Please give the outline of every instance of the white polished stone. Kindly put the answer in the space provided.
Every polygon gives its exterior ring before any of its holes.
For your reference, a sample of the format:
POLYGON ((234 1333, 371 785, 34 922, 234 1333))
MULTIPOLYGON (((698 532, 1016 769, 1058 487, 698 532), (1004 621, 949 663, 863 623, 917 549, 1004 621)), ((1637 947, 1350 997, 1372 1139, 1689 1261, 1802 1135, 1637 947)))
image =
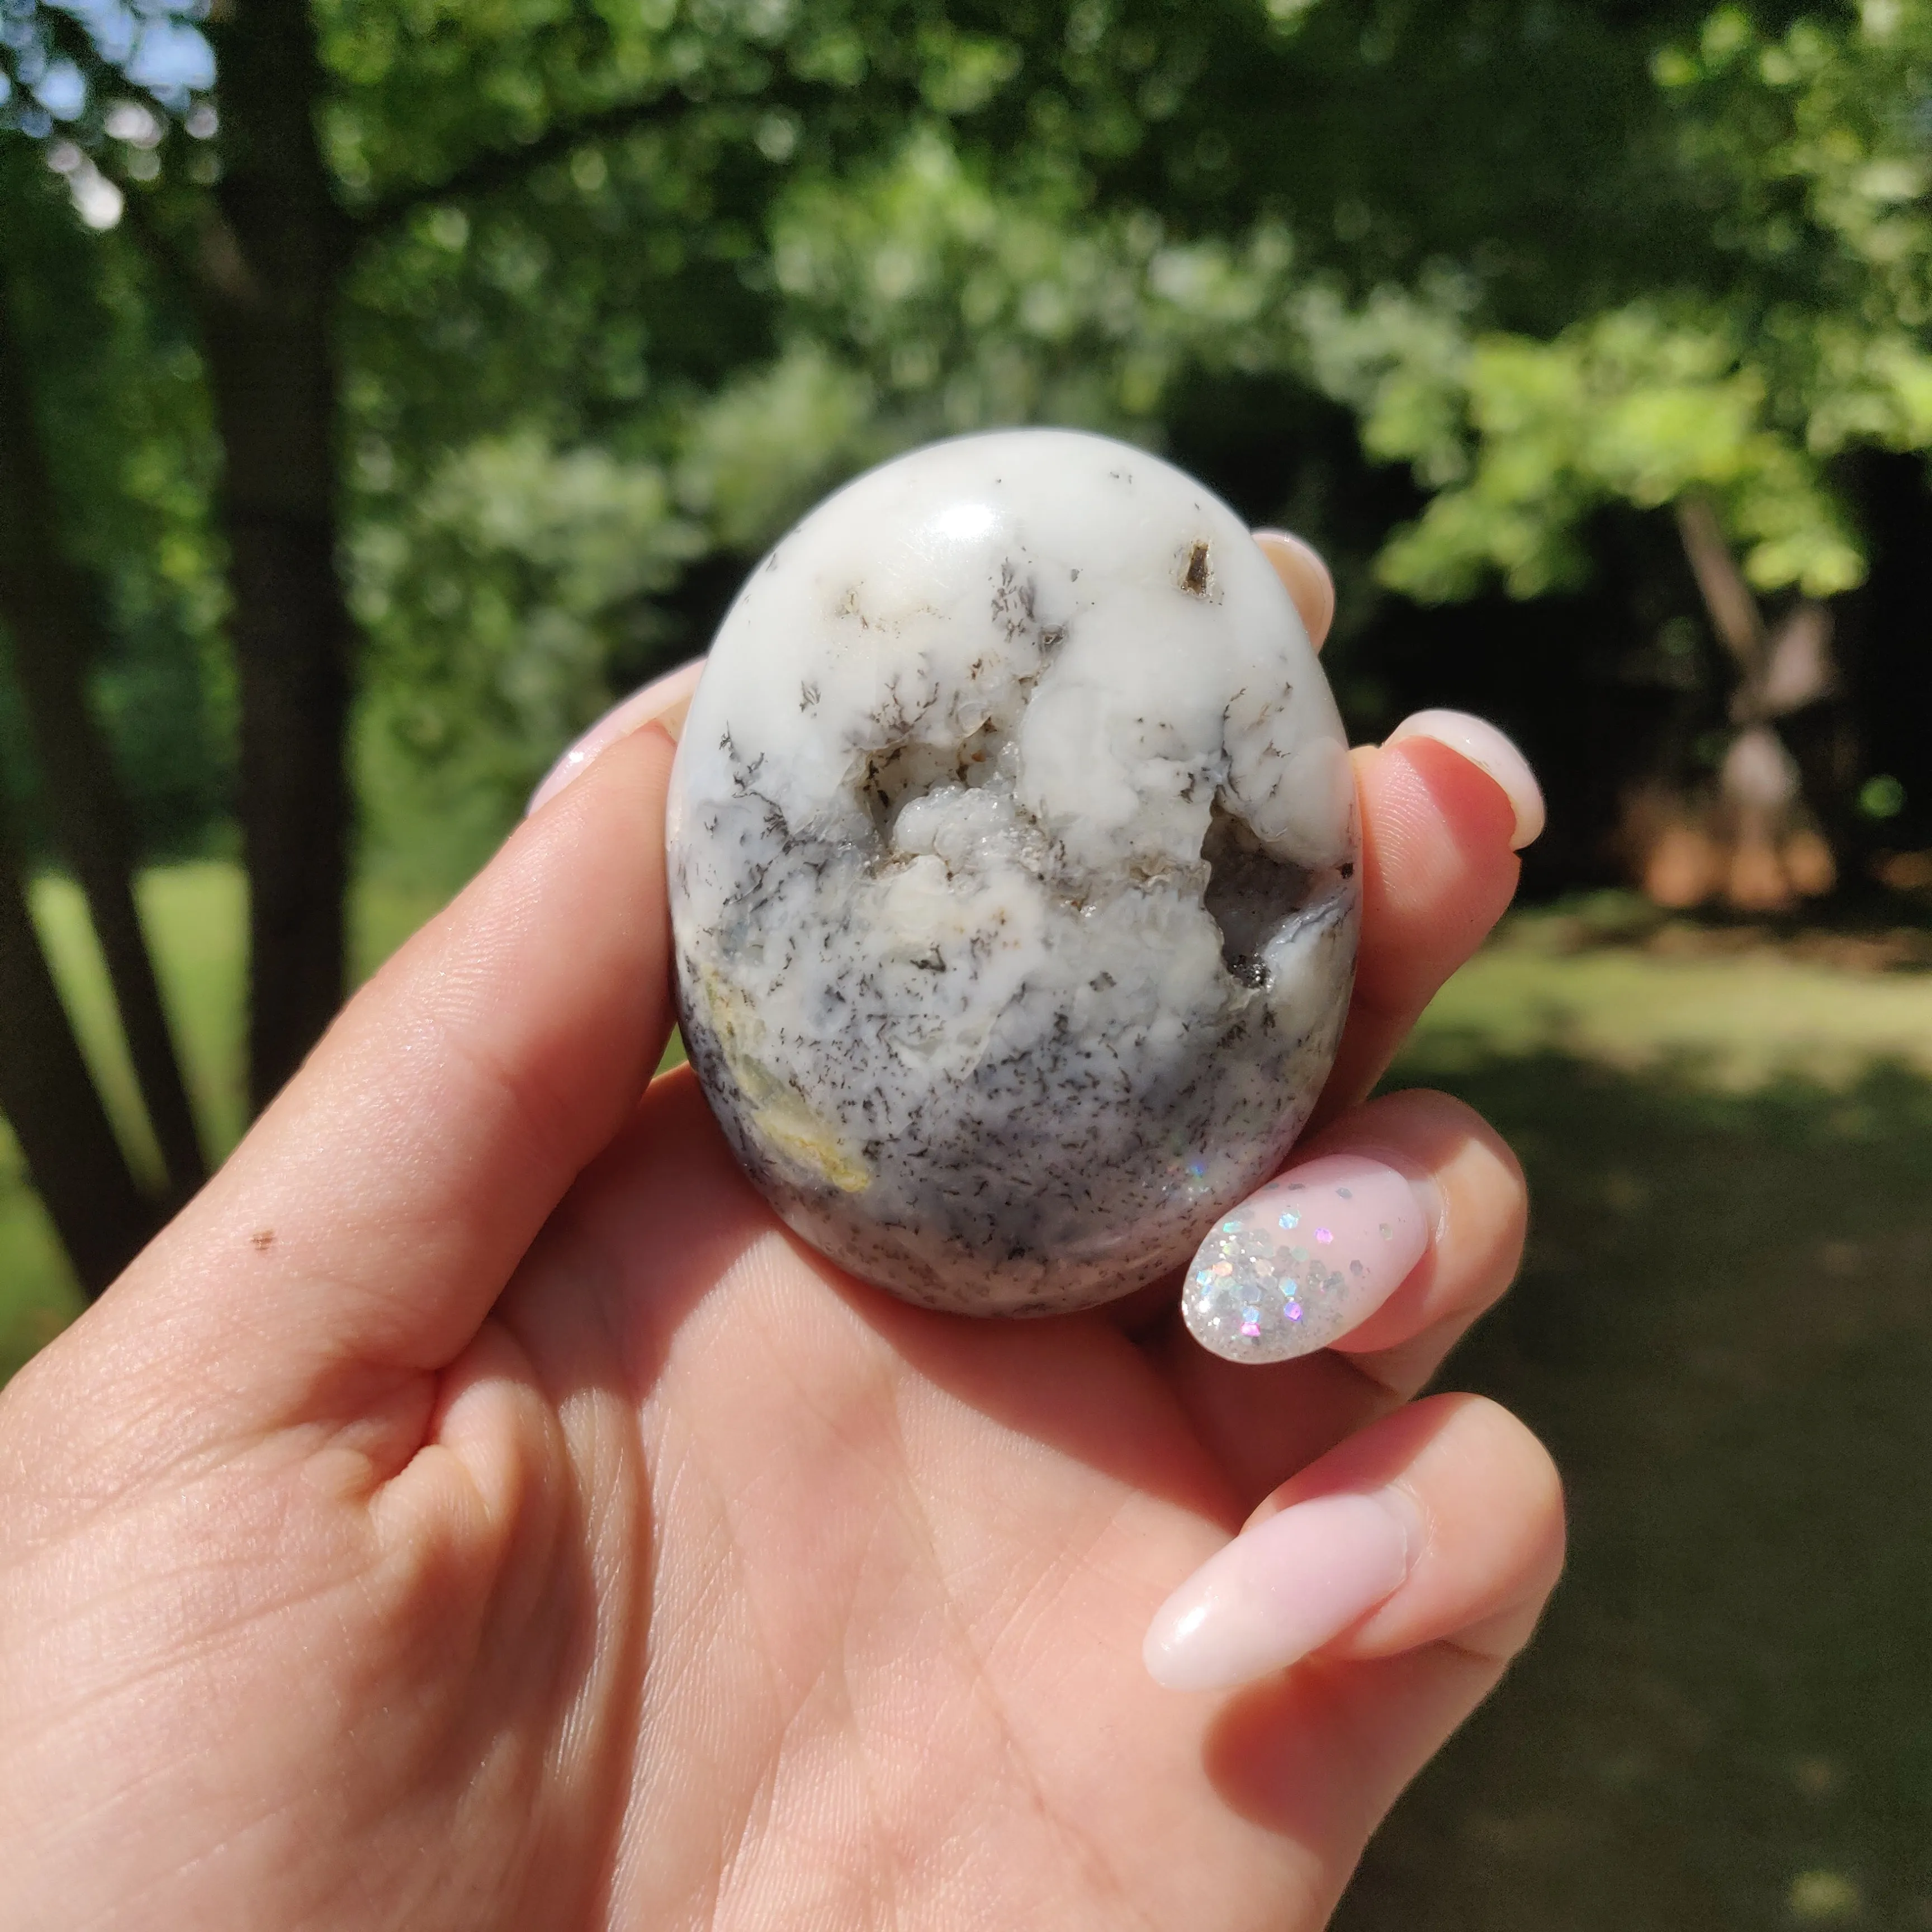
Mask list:
POLYGON ((681 1014, 689 1057, 738 1158, 792 1228, 851 1271, 928 1306, 982 1313, 1058 1312, 1111 1300, 1181 1264, 1217 1214, 1274 1172, 1306 1116, 1333 1058, 1350 988, 1358 922, 1354 794, 1336 710, 1292 603, 1238 518, 1198 483, 1138 449, 1072 431, 1014 430, 920 449, 859 478, 812 512, 753 573, 721 627, 684 729, 672 785, 669 850, 681 1014))

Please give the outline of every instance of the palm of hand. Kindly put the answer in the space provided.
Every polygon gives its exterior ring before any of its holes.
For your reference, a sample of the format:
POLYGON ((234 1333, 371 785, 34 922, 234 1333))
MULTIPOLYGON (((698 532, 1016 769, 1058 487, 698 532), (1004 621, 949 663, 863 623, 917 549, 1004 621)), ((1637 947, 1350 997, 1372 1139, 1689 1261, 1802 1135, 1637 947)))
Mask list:
POLYGON ((555 1258, 540 1256, 507 1311, 542 1380, 596 1377, 609 1437, 632 1461, 625 1501, 604 1505, 637 1526, 628 1563, 659 1550, 650 1624, 607 1634, 633 1646, 640 1749, 627 1768, 605 1908, 622 1924, 936 1924, 969 1899, 974 1923, 1319 1924, 1335 1874, 1234 1813, 1209 1788, 1201 1702, 1161 1692, 1138 1663, 1150 1610, 1241 1513, 1155 1360, 1104 1317, 1035 1324, 970 1324, 918 1312, 844 1280, 774 1228, 680 1082, 587 1188, 555 1258), (585 1280, 605 1283, 598 1318, 553 1311, 585 1280), (654 1744, 702 1737, 697 1757, 654 1744))
MULTIPOLYGON (((1514 1641, 1322 1660, 1226 1704, 1159 1690, 1138 1656, 1150 1612, 1265 1493, 1397 1399, 1332 1356, 1254 1374, 1255 1410, 1205 1402, 1198 1360, 1162 1331, 1134 1340, 1106 1313, 1034 1324, 965 1322, 914 1311, 839 1276, 780 1231, 732 1166, 686 1076, 660 1082, 521 1253, 506 1288, 464 1276, 500 1238, 458 1157, 446 1186, 472 1208, 458 1228, 400 1160, 422 1218, 398 1232, 366 1178, 317 1202, 274 1188, 277 1118, 140 1267, 177 1287, 213 1253, 272 1252, 272 1211, 304 1288, 334 1293, 334 1308, 278 1334, 272 1299, 242 1388, 190 1314, 159 1327, 136 1281, 92 1317, 90 1379, 122 1402, 111 1417, 75 1406, 56 1348, 8 1392, 0 1584, 0 1814, 50 1851, 0 1924, 572 1926, 974 1924, 1318 1925, 1382 1809, 1492 1681, 1514 1641), (346 1199, 364 1221, 318 1271, 310 1232, 346 1199), (385 1270, 424 1306, 396 1308, 385 1270)), ((541 1084, 500 1102, 564 1174, 583 1162, 548 1133, 541 1084)), ((620 1102, 652 1036, 648 1018, 603 1082, 620 1102)), ((310 1144, 328 1100, 290 1106, 281 1140, 310 1144)), ((259 1285, 242 1284, 214 1312, 247 1328, 259 1285)), ((482 1091, 514 1084, 459 1054, 482 1091)))
POLYGON ((88 1861, 107 1892, 147 1896, 155 1923, 222 1924, 222 1899, 248 1898, 248 1923, 431 1926, 934 1924, 963 1898, 988 1924, 1318 1924, 1336 1876, 1322 1854, 1248 1824, 1211 1792, 1201 1702, 1161 1692, 1138 1660, 1148 1612, 1240 1513, 1155 1360, 1102 1316, 1032 1325, 967 1324, 918 1312, 834 1275, 772 1226, 680 1081, 578 1189, 440 1390, 404 1382, 382 1391, 363 1440, 323 1465, 292 1434, 250 1442, 174 1491, 173 1508, 117 1552, 128 1576, 206 1608, 182 1652, 130 1683, 116 1681, 100 1624, 70 1628, 34 1661, 45 1682, 89 1681, 91 1695, 50 1718, 122 1736, 140 1714, 177 1739, 175 1774, 116 1799, 111 1856, 88 1861), (314 1770, 337 1749, 345 1721, 356 1738, 359 1779, 315 1816, 314 1770), (389 1442, 430 1400, 439 1408, 408 1468, 371 1492, 389 1442), (226 1749, 238 1690, 252 1743, 238 1761, 226 1749), (186 1819, 177 1779, 203 1786, 186 1819))

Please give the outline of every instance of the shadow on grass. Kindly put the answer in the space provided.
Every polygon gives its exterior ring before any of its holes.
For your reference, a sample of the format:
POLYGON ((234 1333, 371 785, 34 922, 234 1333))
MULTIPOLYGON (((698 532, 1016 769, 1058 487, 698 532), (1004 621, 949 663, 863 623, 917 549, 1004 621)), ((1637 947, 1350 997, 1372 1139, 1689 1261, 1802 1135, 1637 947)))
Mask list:
POLYGON ((1715 1094, 1690 1078, 1618 1073, 1558 1054, 1489 1062, 1450 1040, 1402 1066, 1403 1082, 1448 1087, 1494 1120, 1524 1157, 1535 1204, 1531 1248, 1519 1286, 1450 1362, 1444 1385, 1480 1390, 1516 1410, 1550 1444, 1567 1476, 1573 1525, 1570 1570, 1536 1642, 1493 1700, 1412 1789, 1374 1844, 1336 1922, 1339 1932, 1657 1932, 1815 1924, 1932 1928, 1932 1084, 1918 1072, 1879 1066, 1848 1089, 1786 1081, 1748 1095, 1715 1094))

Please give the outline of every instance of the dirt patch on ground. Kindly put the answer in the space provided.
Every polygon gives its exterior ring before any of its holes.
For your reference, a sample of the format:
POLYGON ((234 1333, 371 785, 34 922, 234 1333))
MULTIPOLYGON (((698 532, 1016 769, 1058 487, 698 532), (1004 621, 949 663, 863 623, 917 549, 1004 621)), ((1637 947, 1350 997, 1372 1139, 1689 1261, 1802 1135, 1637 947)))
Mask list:
POLYGON ((1498 938, 1502 944, 1561 956, 1604 950, 1624 950, 1673 962, 1774 958, 1855 974, 1932 971, 1932 905, 1922 914, 1908 897, 1852 908, 1832 922, 1665 911, 1634 892, 1608 892, 1522 910, 1512 916, 1498 938))

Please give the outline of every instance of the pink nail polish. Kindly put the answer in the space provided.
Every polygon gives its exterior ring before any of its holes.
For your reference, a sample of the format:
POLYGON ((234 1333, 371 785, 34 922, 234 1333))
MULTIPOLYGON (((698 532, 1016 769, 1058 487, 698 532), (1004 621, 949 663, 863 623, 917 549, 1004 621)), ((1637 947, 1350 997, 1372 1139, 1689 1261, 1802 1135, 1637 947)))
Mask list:
POLYGON ((1232 1688, 1284 1669, 1334 1639, 1391 1595, 1405 1581, 1425 1539, 1420 1513, 1412 1499, 1398 1490, 1322 1496, 1294 1504, 1246 1530, 1199 1568, 1156 1612, 1144 1642, 1144 1659, 1156 1682, 1175 1690, 1232 1688))
POLYGON ((677 738, 704 666, 700 659, 652 682, 618 704, 592 726, 560 758, 532 795, 525 815, 535 812, 572 783, 610 745, 654 721, 666 728, 674 740, 677 738))
POLYGON ((1430 710, 1414 714, 1399 724, 1384 742, 1390 746, 1412 736, 1432 738, 1478 766, 1498 784, 1510 802, 1516 819, 1510 842, 1511 850, 1521 850, 1540 836, 1545 825, 1545 806, 1540 788, 1527 760, 1510 739, 1492 724, 1472 715, 1448 710, 1430 710))
POLYGON ((1190 1264, 1181 1296, 1184 1319, 1194 1338, 1211 1352, 1238 1363, 1273 1363, 1292 1359, 1327 1346, 1373 1313, 1414 1268, 1428 1246, 1432 1215, 1414 1183, 1394 1168, 1362 1155, 1321 1156, 1292 1168, 1220 1219, 1190 1264))

